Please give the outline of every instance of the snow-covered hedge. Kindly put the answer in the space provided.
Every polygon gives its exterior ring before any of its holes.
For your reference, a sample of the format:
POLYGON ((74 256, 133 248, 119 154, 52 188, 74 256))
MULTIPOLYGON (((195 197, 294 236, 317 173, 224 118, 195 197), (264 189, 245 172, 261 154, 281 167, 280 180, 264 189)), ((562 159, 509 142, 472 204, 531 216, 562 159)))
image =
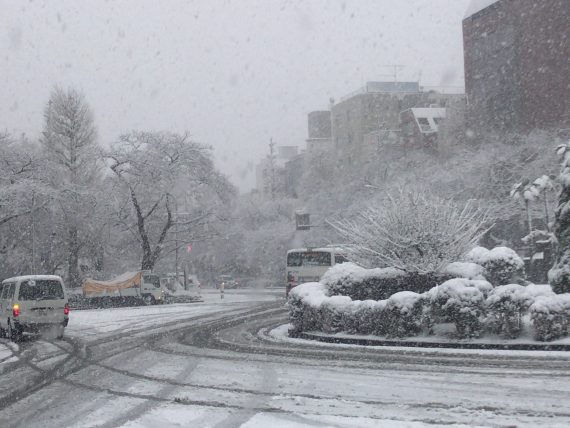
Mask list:
POLYGON ((507 247, 497 247, 490 250, 483 247, 476 247, 465 256, 465 261, 478 264, 484 268, 484 277, 495 286, 504 285, 524 281, 525 277, 524 262, 515 251, 507 247))
POLYGON ((522 328, 522 314, 527 307, 527 298, 525 292, 526 287, 516 284, 509 284, 497 287, 491 291, 486 301, 486 306, 488 311, 487 324, 490 330, 507 338, 515 338, 519 336, 522 328))
POLYGON ((320 283, 306 283, 298 286, 289 294, 288 299, 289 314, 290 322, 293 326, 293 333, 305 331, 321 330, 322 326, 320 313, 321 305, 327 300, 326 287, 320 283))
POLYGON ((385 308, 386 304, 386 300, 380 301, 369 300, 361 301, 356 300, 347 308, 345 322, 345 331, 356 334, 364 334, 385 335, 388 333, 385 308))
POLYGON ((482 326, 480 319, 484 308, 485 296, 493 288, 487 281, 479 280, 470 280, 462 278, 457 278, 448 281, 430 290, 427 294, 430 305, 430 309, 429 313, 431 322, 435 322, 438 320, 452 322, 455 324, 458 337, 462 338, 469 337, 477 337, 481 334, 482 326))
POLYGON ((423 316, 423 300, 422 295, 409 291, 402 291, 391 296, 386 302, 384 309, 385 316, 384 316, 386 335, 389 337, 403 337, 416 335, 422 330, 423 316))
POLYGON ((355 300, 380 300, 387 299, 394 294, 403 291, 412 291, 418 293, 423 293, 440 283, 455 276, 447 273, 409 273, 393 268, 386 268, 366 269, 352 263, 336 264, 327 271, 320 281, 328 287, 328 295, 348 296, 355 300))
POLYGON ((423 333, 431 333, 435 323, 450 322, 455 324, 457 338, 477 337, 487 331, 509 338, 516 338, 520 334, 522 325, 521 320, 524 314, 530 314, 537 340, 546 341, 568 335, 570 323, 570 294, 555 295, 549 285, 528 285, 510 284, 494 287, 488 281, 477 279, 455 278, 446 281, 424 293, 405 291, 396 293, 384 300, 354 300, 347 296, 331 296, 326 284, 316 283, 302 284, 291 291, 288 301, 292 334, 307 331, 321 331, 329 333, 346 332, 357 334, 371 334, 390 337, 414 336, 423 333))
POLYGON ((485 275, 485 269, 480 265, 476 263, 472 262, 453 262, 446 266, 444 273, 448 274, 455 278, 462 278, 476 280, 486 280, 485 275))

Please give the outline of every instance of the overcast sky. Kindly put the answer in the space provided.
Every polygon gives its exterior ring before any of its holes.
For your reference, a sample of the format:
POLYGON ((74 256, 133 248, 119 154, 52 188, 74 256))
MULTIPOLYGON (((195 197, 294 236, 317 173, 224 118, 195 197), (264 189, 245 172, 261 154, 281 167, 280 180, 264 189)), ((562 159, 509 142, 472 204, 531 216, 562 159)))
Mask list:
POLYGON ((213 146, 217 164, 243 191, 253 187, 255 180, 254 164, 265 154, 270 137, 279 145, 304 145, 307 132, 306 115, 309 111, 327 108, 329 97, 337 99, 372 80, 392 80, 390 64, 406 65, 399 73, 399 80, 420 80, 425 85, 463 86, 463 63, 461 25, 469 0, 288 0, 113 1, 0 0, 0 128, 37 138, 42 127, 42 112, 52 85, 73 86, 83 91, 94 112, 101 144, 106 145, 120 134, 134 129, 151 130, 190 131, 196 140, 213 146))

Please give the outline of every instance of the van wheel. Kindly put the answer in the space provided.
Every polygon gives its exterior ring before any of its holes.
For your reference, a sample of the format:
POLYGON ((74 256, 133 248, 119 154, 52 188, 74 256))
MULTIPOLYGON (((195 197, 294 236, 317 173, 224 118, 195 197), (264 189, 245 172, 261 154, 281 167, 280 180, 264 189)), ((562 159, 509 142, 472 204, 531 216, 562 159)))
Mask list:
POLYGON ((9 339, 14 342, 20 342, 22 338, 22 332, 18 329, 13 327, 11 323, 8 323, 7 335, 8 339, 9 339))
POLYGON ((149 306, 154 304, 155 302, 155 300, 153 296, 151 295, 147 295, 143 296, 143 301, 145 305, 149 306))
POLYGON ((4 328, 0 327, 0 337, 5 338, 9 336, 7 336, 7 332, 4 328))

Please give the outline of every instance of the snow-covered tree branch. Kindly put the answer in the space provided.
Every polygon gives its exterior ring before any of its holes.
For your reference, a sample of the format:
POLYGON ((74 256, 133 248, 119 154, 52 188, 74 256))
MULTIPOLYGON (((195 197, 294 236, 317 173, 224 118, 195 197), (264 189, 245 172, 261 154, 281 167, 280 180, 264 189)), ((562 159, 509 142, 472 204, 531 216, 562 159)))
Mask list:
POLYGON ((456 260, 474 246, 489 226, 486 213, 468 203, 462 207, 449 200, 445 200, 432 195, 416 192, 402 192, 397 195, 387 197, 384 203, 371 205, 352 216, 329 221, 330 225, 344 238, 352 260, 366 267, 379 267, 392 266, 406 271, 421 272, 436 272, 441 270, 449 263, 456 260))

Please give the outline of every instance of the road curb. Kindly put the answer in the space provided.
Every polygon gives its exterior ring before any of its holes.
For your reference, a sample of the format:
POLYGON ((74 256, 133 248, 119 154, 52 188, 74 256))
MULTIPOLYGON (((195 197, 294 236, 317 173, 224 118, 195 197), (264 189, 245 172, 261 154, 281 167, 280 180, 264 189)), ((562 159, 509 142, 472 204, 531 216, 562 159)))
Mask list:
POLYGON ((344 344, 382 347, 380 346, 419 348, 438 348, 459 349, 482 350, 518 350, 541 351, 570 351, 570 344, 558 344, 540 343, 532 344, 516 343, 510 344, 488 343, 438 342, 409 341, 393 340, 387 340, 356 338, 342 337, 302 332, 289 337, 336 344, 344 344))

